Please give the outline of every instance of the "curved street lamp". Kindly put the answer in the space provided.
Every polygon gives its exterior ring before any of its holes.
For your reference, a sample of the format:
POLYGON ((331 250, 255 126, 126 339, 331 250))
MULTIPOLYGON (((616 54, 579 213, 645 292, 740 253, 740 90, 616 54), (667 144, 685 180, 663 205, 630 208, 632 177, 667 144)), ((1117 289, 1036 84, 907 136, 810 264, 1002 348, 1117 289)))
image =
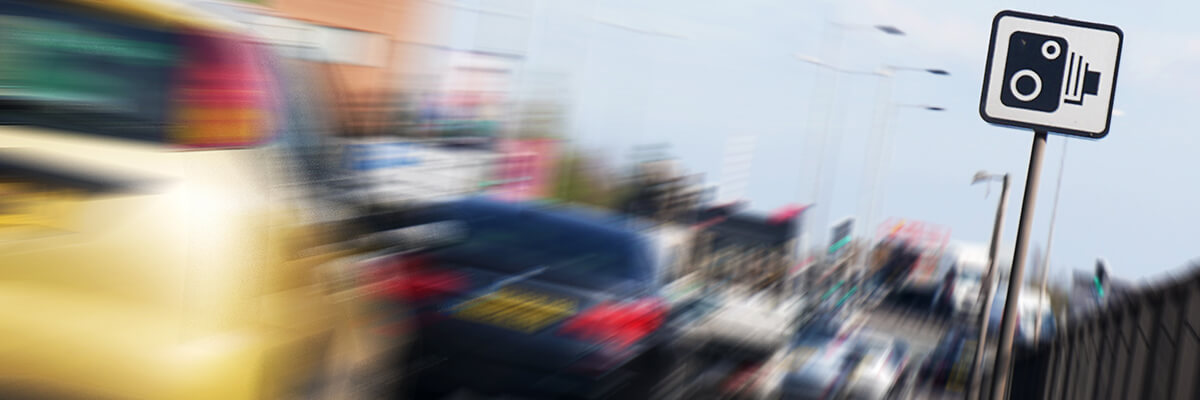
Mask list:
POLYGON ((1010 179, 1008 174, 993 174, 980 169, 973 177, 971 185, 998 180, 1002 181, 1002 189, 994 223, 988 258, 988 266, 980 285, 980 298, 979 329, 975 353, 975 365, 971 377, 969 399, 978 399, 982 392, 983 359, 986 346, 991 307, 994 300, 995 291, 992 282, 997 276, 998 264, 997 255, 1005 210, 1010 179))

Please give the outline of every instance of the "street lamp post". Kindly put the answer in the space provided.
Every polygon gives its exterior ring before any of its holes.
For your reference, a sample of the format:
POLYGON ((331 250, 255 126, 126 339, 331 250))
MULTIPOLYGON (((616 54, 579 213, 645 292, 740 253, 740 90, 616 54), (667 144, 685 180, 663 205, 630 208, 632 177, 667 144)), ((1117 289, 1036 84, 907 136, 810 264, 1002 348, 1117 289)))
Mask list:
MULTIPOLYGON (((875 212, 880 200, 882 190, 880 186, 883 168, 890 158, 890 146, 884 143, 891 141, 888 137, 889 130, 896 108, 914 108, 929 111, 945 111, 943 107, 920 104, 898 104, 892 103, 893 97, 891 93, 892 81, 895 74, 901 72, 908 72, 925 73, 942 76, 950 76, 949 72, 943 69, 935 68, 888 65, 884 65, 874 74, 880 78, 877 90, 877 103, 875 107, 872 129, 873 139, 867 141, 867 146, 877 146, 881 153, 879 157, 871 157, 871 153, 868 149, 865 161, 869 164, 864 170, 870 174, 863 177, 863 192, 870 192, 862 225, 866 231, 875 223, 875 212), (870 164, 874 165, 873 169, 870 164)), ((863 257, 856 262, 860 267, 865 267, 863 257)))
MULTIPOLYGON (((892 102, 893 97, 891 93, 892 79, 897 72, 916 72, 949 77, 950 73, 942 69, 910 67, 906 66, 885 65, 876 74, 880 79, 877 89, 877 104, 874 114, 873 133, 875 140, 868 141, 868 145, 876 144, 880 146, 881 152, 888 152, 889 147, 884 146, 896 108, 915 108, 930 111, 945 111, 943 107, 934 106, 923 104, 891 104, 896 107, 882 107, 883 104, 892 102)), ((884 164, 881 157, 874 171, 871 171, 872 184, 871 197, 873 206, 878 194, 877 190, 879 170, 884 164)), ((869 220, 863 225, 869 227, 873 221, 869 220)), ((868 210, 868 214, 874 211, 868 210)))
POLYGON ((881 154, 876 157, 871 157, 868 153, 868 159, 878 161, 872 170, 870 185, 871 195, 870 204, 868 208, 868 223, 873 223, 878 206, 886 196, 881 187, 883 181, 886 181, 882 177, 887 170, 884 166, 889 165, 891 157, 891 144, 890 127, 897 110, 903 108, 915 109, 938 112, 945 111, 945 107, 923 104, 892 103, 882 118, 882 122, 877 122, 877 132, 875 141, 880 144, 881 154))
MULTIPOLYGON (((830 87, 830 98, 828 103, 830 107, 825 116, 825 122, 818 136, 814 138, 814 146, 817 150, 815 155, 816 159, 814 187, 813 191, 814 203, 822 203, 819 199, 822 187, 822 175, 825 141, 828 136, 834 120, 838 82, 840 74, 836 73, 828 80, 830 87)), ((834 63, 838 63, 840 59, 843 31, 854 30, 875 31, 894 36, 904 36, 906 32, 894 26, 883 24, 852 24, 828 21, 825 28, 826 43, 831 45, 829 59, 834 63)), ((873 74, 845 70, 812 58, 801 57, 800 61, 804 61, 834 72, 858 74, 873 74)), ((817 239, 817 233, 822 231, 825 218, 817 218, 810 224, 812 235, 812 239, 817 239)), ((824 102, 814 101, 810 120, 816 120, 818 115, 818 106, 824 102)), ((818 72, 815 80, 819 84, 825 81, 818 72)), ((821 214, 827 214, 828 208, 824 208, 821 214)))
POLYGON ((1001 236, 1010 178, 1008 174, 999 175, 989 174, 984 171, 979 171, 974 176, 972 184, 998 179, 1002 181, 1002 186, 999 203, 996 213, 988 256, 988 268, 981 281, 980 295, 982 299, 979 317, 979 332, 977 338, 973 372, 971 377, 969 399, 974 400, 979 399, 982 392, 983 361, 986 345, 990 315, 991 305, 994 300, 994 292, 992 281, 997 276, 998 264, 997 254, 1001 236))
MULTIPOLYGON (((945 111, 944 107, 925 104, 897 103, 891 103, 887 106, 877 108, 873 139, 867 141, 867 146, 876 145, 880 150, 880 154, 874 158, 868 149, 866 156, 867 167, 863 182, 864 186, 862 192, 869 192, 865 216, 862 221, 864 232, 869 235, 870 229, 876 222, 878 208, 884 191, 881 186, 883 181, 882 176, 886 170, 885 165, 889 164, 891 150, 889 133, 892 120, 897 111, 903 108, 937 112, 945 111)), ((867 255, 864 251, 856 262, 859 268, 866 269, 870 267, 866 259, 867 255)), ((867 242, 873 239, 868 236, 867 242)))
MULTIPOLYGON (((917 72, 948 77, 949 72, 943 69, 888 65, 884 65, 875 71, 849 69, 830 64, 816 58, 802 54, 796 54, 797 60, 841 74, 872 76, 880 78, 879 84, 877 88, 877 100, 874 111, 873 135, 877 139, 868 141, 868 145, 878 144, 882 147, 886 147, 881 144, 887 134, 887 130, 894 108, 916 108, 931 111, 945 111, 943 107, 921 104, 897 104, 891 103, 891 84, 893 76, 899 72, 917 72)), ((871 179, 865 179, 864 182, 871 181, 871 204, 867 214, 872 214, 879 196, 878 183, 882 161, 871 170, 871 179)), ((814 196, 819 196, 822 182, 822 164, 824 156, 818 152, 814 196)), ((827 123, 817 146, 823 149, 825 139, 831 126, 827 123)), ((874 215, 868 215, 861 225, 865 227, 873 223, 874 215)), ((856 258, 856 264, 862 265, 862 254, 856 258)), ((827 118, 834 114, 831 109, 827 118)), ((886 31, 883 26, 877 29, 886 31)), ((873 160, 868 156, 868 161, 873 160)), ((820 226, 817 222, 814 226, 820 226)))

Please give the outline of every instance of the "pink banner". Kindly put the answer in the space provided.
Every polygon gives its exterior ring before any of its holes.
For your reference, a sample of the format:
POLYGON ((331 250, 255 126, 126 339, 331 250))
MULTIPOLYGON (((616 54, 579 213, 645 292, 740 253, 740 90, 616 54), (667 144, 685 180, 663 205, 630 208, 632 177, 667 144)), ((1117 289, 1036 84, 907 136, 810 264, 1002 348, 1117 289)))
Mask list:
POLYGON ((899 239, 921 250, 921 257, 913 267, 911 279, 926 281, 933 278, 938 268, 937 259, 945 249, 951 237, 951 231, 949 227, 925 222, 892 218, 880 225, 876 235, 880 238, 899 239))
POLYGON ((494 183, 490 191, 500 198, 512 201, 523 201, 547 197, 551 194, 554 165, 557 153, 558 141, 553 139, 505 139, 500 144, 501 155, 494 171, 494 183))

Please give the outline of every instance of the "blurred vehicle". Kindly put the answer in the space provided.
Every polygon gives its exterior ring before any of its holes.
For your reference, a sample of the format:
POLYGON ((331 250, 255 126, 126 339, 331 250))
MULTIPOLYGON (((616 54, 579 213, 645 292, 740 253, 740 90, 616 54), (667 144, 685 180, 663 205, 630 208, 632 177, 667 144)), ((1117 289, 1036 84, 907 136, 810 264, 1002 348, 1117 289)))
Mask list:
POLYGON ((908 281, 913 268, 920 258, 920 252, 902 243, 886 243, 881 246, 879 251, 885 261, 871 274, 869 279, 872 287, 878 287, 886 291, 899 286, 908 281))
POLYGON ((943 289, 951 289, 946 294, 950 297, 944 300, 950 313, 959 317, 968 318, 979 313, 979 294, 981 279, 988 269, 987 247, 982 244, 959 244, 946 251, 942 256, 940 269, 944 271, 952 281, 943 281, 943 289))
POLYGON ((882 303, 890 307, 905 310, 932 313, 937 298, 938 290, 938 285, 924 284, 911 284, 892 290, 887 296, 882 303))
POLYGON ((394 255, 374 267, 387 295, 401 309, 410 309, 417 322, 414 345, 405 364, 414 397, 436 397, 463 388, 479 393, 537 396, 573 395, 622 398, 653 397, 653 388, 671 368, 670 331, 664 327, 670 310, 660 293, 649 245, 639 234, 582 213, 471 197, 430 206, 414 216, 414 221, 442 224, 438 231, 448 238, 421 250, 394 255))
POLYGON ((0 149, 0 369, 0 397, 195 399, 235 399, 335 397, 327 362, 337 353, 339 310, 323 290, 317 267, 348 252, 338 247, 320 247, 341 239, 310 211, 335 212, 335 202, 318 205, 310 182, 326 181, 315 147, 324 131, 320 94, 311 88, 322 78, 292 68, 240 34, 238 28, 178 3, 134 0, 109 2, 0 0, 0 149))
MULTIPOLYGON (((918 376, 918 381, 935 388, 960 392, 967 384, 974 367, 978 333, 978 328, 970 326, 957 326, 948 330, 940 340, 935 348, 921 365, 918 376)), ((1038 297, 1033 287, 1027 287, 1021 297, 1014 345, 1019 348, 1028 348, 1034 344, 1035 318, 1043 318, 1041 337, 1042 342, 1052 340, 1056 331, 1056 323, 1047 300, 1039 311, 1038 297)), ((1002 317, 1007 288, 1006 284, 999 287, 989 315, 989 342, 997 340, 1002 317)), ((994 345, 985 350, 983 363, 986 374, 992 366, 995 351, 994 345)))
POLYGON ((951 306, 953 315, 964 318, 974 318, 979 314, 979 310, 981 284, 978 277, 960 277, 956 285, 953 293, 951 306))
POLYGON ((794 371, 797 367, 807 365, 813 357, 829 348, 837 341, 843 340, 857 329, 857 323, 831 312, 807 312, 802 317, 790 341, 789 345, 780 350, 763 366, 758 385, 759 398, 778 398, 789 392, 794 397, 797 391, 803 391, 812 384, 812 380, 821 381, 829 376, 810 371, 799 375, 794 371))
POLYGON ((933 309, 935 313, 948 315, 952 313, 956 304, 955 299, 955 294, 960 293, 957 287, 959 280, 957 268, 952 267, 945 272, 940 283, 936 288, 934 296, 933 309))
POLYGON ((861 360, 850 377, 848 386, 846 390, 846 397, 850 399, 876 399, 895 398, 900 395, 908 373, 908 364, 910 356, 907 343, 902 340, 876 335, 862 335, 857 338, 852 349, 855 354, 851 357, 861 360))
MULTIPOLYGON (((1051 340, 1056 334, 1056 323, 1049 299, 1049 294, 1031 286, 1025 286, 1022 290, 1018 307, 1018 317, 1016 323, 1016 336, 1013 343, 1020 346, 1031 346, 1035 340, 1035 330, 1037 317, 1043 320, 1039 339, 1044 342, 1051 340)), ((997 287, 989 318, 989 334, 998 334, 1002 320, 1008 286, 1005 282, 997 287)))
POLYGON ((849 346, 844 345, 840 340, 831 343, 826 347, 818 349, 808 357, 800 357, 792 361, 793 371, 788 373, 784 376, 780 391, 780 399, 834 399, 841 391, 849 371, 857 361, 849 358, 849 346))
POLYGON ((960 328, 952 328, 947 331, 930 354, 919 367, 917 379, 921 384, 940 389, 954 391, 961 391, 968 383, 973 368, 975 355, 975 330, 960 328))
POLYGON ((764 396, 769 387, 763 385, 762 375, 770 373, 769 361, 788 347, 797 325, 805 310, 805 301, 797 298, 781 299, 766 291, 754 292, 732 290, 726 288, 708 293, 705 300, 712 304, 710 312, 681 330, 679 340, 693 354, 692 361, 700 364, 700 370, 691 381, 693 386, 721 392, 726 396, 756 398, 764 396))
POLYGON ((846 326, 842 319, 828 314, 822 314, 817 316, 811 317, 803 327, 797 331, 793 342, 793 346, 817 349, 822 347, 845 332, 846 326))
POLYGON ((795 347, 793 356, 788 359, 793 369, 783 379, 779 396, 784 399, 883 399, 898 396, 905 380, 909 356, 907 344, 903 341, 858 331, 842 334, 818 347, 795 347))

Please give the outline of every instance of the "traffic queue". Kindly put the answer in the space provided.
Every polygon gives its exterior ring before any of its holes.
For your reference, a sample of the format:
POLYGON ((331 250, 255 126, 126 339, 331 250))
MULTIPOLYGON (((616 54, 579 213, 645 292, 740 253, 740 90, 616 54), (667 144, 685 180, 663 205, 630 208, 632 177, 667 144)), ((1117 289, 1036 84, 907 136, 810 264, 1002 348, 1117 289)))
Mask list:
MULTIPOLYGON (((445 398, 459 395, 538 398, 685 399, 700 398, 807 399, 879 399, 908 397, 917 379, 947 387, 967 360, 969 331, 948 332, 942 346, 918 354, 906 339, 867 325, 863 313, 902 292, 915 257, 899 252, 871 274, 841 274, 850 257, 798 267, 796 249, 804 207, 787 207, 766 215, 745 210, 744 204, 707 204, 679 190, 679 180, 649 167, 628 202, 617 211, 498 195, 479 182, 491 155, 483 145, 431 140, 391 141, 341 138, 323 84, 336 84, 338 78, 314 63, 282 56, 250 37, 238 23, 243 8, 217 4, 206 11, 175 1, 0 0, 0 144, 0 364, 0 398, 292 399, 297 398, 445 398), (458 168, 452 178, 420 169, 422 183, 462 179, 433 195, 386 169, 411 165, 414 154, 434 155, 458 168), (61 76, 108 77, 101 81, 62 81, 61 76)), ((930 314, 946 308, 958 284, 914 303, 930 314)))
POLYGON ((566 205, 516 204, 476 196, 411 208, 387 224, 373 223, 372 231, 397 240, 390 252, 362 260, 360 269, 375 286, 371 292, 381 309, 401 317, 382 318, 390 323, 405 321, 407 328, 395 330, 396 340, 410 343, 391 365, 405 376, 396 389, 413 398, 440 398, 463 392, 479 396, 638 398, 830 398, 851 395, 855 398, 896 398, 908 386, 912 356, 905 341, 863 328, 853 302, 818 304, 805 296, 785 294, 743 282, 713 281, 721 275, 702 269, 664 280, 666 266, 656 262, 643 222, 566 205))

